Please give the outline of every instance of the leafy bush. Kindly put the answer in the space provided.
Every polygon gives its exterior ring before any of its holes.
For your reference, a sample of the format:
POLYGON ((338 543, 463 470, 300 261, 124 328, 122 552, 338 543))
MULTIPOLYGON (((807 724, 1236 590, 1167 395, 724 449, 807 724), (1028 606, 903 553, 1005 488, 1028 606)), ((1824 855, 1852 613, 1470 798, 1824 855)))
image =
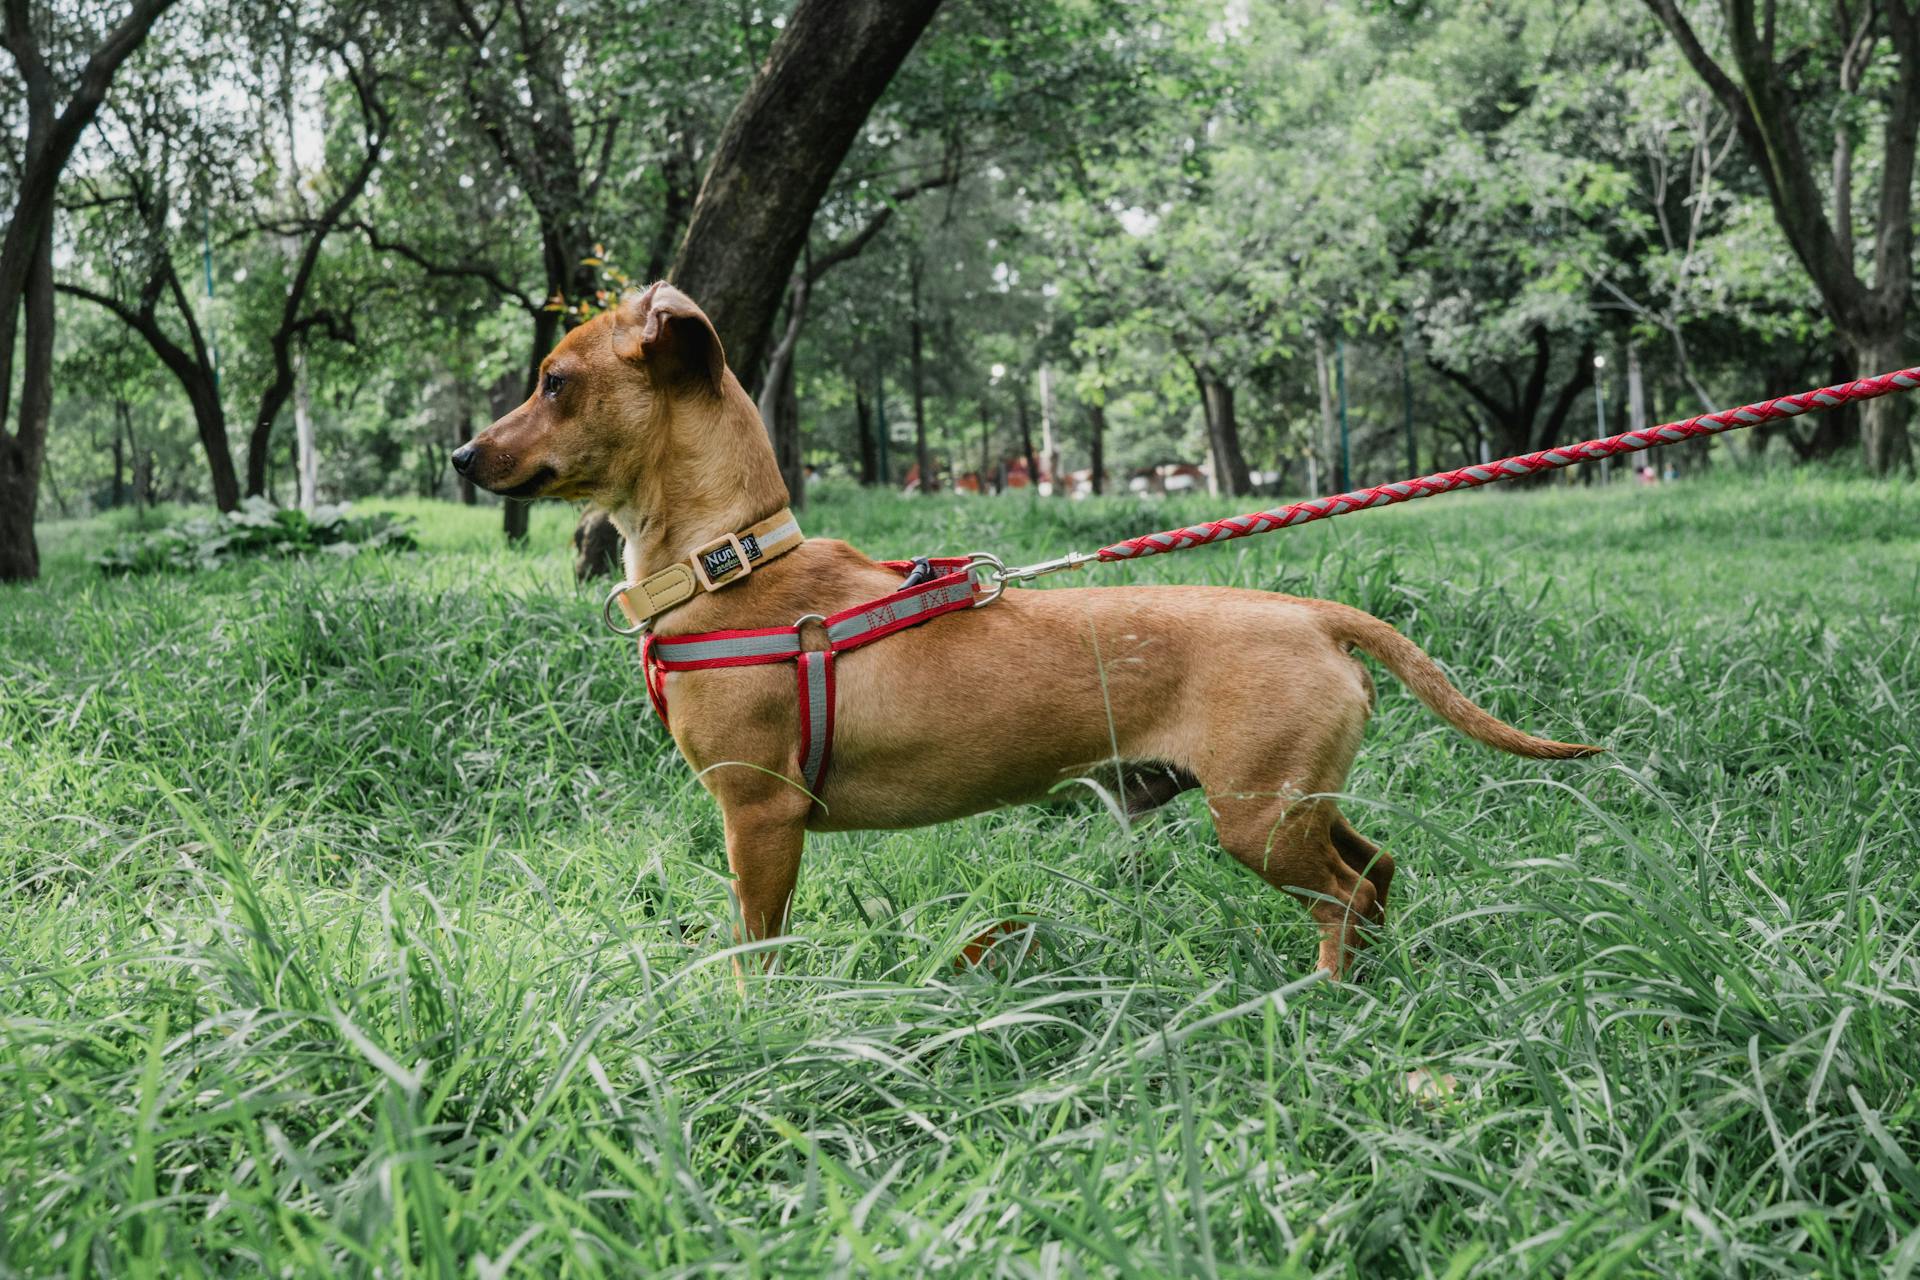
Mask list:
POLYGON ((317 551, 347 559, 363 550, 382 549, 412 550, 418 545, 408 519, 380 513, 351 516, 347 504, 320 506, 311 517, 296 508, 278 508, 261 497, 247 498, 239 509, 223 515, 197 516, 157 530, 124 538, 111 549, 90 559, 106 574, 118 574, 211 568, 241 557, 303 555, 317 551))

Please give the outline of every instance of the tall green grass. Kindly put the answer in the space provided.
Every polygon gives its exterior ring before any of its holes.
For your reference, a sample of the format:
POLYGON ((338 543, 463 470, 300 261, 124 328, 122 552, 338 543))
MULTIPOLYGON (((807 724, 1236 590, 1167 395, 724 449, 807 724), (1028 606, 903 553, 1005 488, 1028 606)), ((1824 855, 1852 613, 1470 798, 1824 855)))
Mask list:
MULTIPOLYGON (((1602 763, 1551 767, 1492 754, 1451 734, 1388 679, 1345 808, 1400 858, 1392 925, 1348 986, 1315 981, 1307 916, 1217 853, 1197 798, 1124 828, 1091 796, 927 830, 813 840, 781 971, 734 989, 718 816, 650 716, 632 650, 598 628, 598 597, 569 583, 563 509, 538 513, 530 552, 499 546, 495 513, 419 504, 423 552, 105 581, 83 563, 111 534, 97 522, 48 530, 46 580, 0 598, 0 1273, 457 1275, 807 1274, 1600 1276, 1915 1274, 1920 1255, 1920 490, 1828 477, 1772 477, 1761 484, 1465 495, 1109 570, 1099 580, 1224 582, 1344 599, 1406 628, 1484 705, 1539 734, 1609 744, 1602 763), (982 972, 954 968, 966 940, 1009 918, 1027 926, 982 972)), ((886 555, 987 549, 1032 558, 1218 512, 1218 503, 919 501, 828 492, 804 523, 886 555)))

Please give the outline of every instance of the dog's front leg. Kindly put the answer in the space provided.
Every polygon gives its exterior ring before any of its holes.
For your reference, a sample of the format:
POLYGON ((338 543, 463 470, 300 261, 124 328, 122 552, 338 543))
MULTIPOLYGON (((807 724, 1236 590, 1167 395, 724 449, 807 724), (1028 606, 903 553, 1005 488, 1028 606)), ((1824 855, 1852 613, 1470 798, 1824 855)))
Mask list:
MULTIPOLYGON (((722 805, 729 866, 734 877, 733 889, 740 916, 740 936, 743 941, 758 941, 781 934, 797 878, 804 840, 806 807, 796 805, 784 795, 761 795, 750 798, 730 796, 722 805)), ((769 966, 773 956, 768 952, 766 962, 769 966)))

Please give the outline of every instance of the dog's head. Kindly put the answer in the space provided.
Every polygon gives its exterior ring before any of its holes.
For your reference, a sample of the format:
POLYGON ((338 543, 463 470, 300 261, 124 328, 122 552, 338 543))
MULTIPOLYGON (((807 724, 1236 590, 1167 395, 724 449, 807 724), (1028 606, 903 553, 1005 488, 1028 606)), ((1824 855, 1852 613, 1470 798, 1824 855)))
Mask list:
POLYGON ((720 339, 708 318, 689 297, 669 285, 658 283, 623 298, 617 307, 570 331, 543 362, 532 396, 451 455, 454 469, 480 486, 509 497, 587 498, 613 504, 630 489, 649 456, 650 434, 658 431, 669 405, 687 396, 717 403, 728 375, 720 339))

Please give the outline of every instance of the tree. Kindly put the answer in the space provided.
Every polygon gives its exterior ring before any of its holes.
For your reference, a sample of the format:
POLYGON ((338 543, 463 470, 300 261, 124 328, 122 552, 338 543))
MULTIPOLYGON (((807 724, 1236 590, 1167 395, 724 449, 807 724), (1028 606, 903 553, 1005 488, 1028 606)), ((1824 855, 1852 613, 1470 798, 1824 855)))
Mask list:
MULTIPOLYGON (((396 161, 411 177, 380 190, 368 215, 355 224, 375 251, 418 268, 437 292, 480 285, 527 317, 529 340, 519 364, 524 395, 559 333, 602 307, 602 268, 609 254, 632 267, 662 274, 694 204, 700 157, 749 75, 733 51, 760 38, 777 16, 718 6, 634 6, 599 0, 567 5, 553 0, 436 0, 409 13, 414 48, 395 141, 396 161)), ((503 518, 510 541, 524 535, 527 505, 509 501, 503 518)))
MULTIPOLYGON (((723 131, 668 278, 700 303, 720 334, 729 364, 750 390, 759 384, 775 319, 818 206, 862 123, 937 9, 941 0, 799 0, 768 54, 764 69, 735 109, 723 131)), ((575 530, 576 574, 598 571, 612 539, 604 513, 588 512, 575 530)))
POLYGON ((829 271, 858 257, 889 224, 899 206, 924 192, 951 185, 957 179, 956 158, 950 153, 941 170, 933 176, 896 187, 878 209, 868 214, 859 227, 815 253, 808 249, 790 281, 783 332, 769 355, 765 376, 758 379, 762 387, 758 405, 796 509, 804 506, 804 466, 799 431, 797 395, 795 382, 798 345, 815 288, 829 271))
MULTIPOLYGON (((583 140, 575 126, 575 96, 569 92, 567 32, 574 18, 553 4, 499 3, 487 11, 468 0, 444 0, 447 33, 467 59, 463 82, 473 120, 493 144, 503 165, 519 180, 537 217, 546 299, 534 313, 527 376, 529 395, 539 364, 553 345, 557 332, 582 318, 581 304, 595 293, 598 284, 592 227, 595 198, 609 171, 618 115, 598 121, 583 140), (597 151, 598 168, 588 168, 597 151)), ((509 501, 504 506, 505 533, 510 541, 525 539, 528 504, 509 501)))
POLYGON ((813 215, 868 113, 939 7, 940 0, 798 0, 756 81, 736 108, 718 142, 669 278, 698 301, 717 326, 736 374, 757 383, 789 275, 806 242, 813 215))
MULTIPOLYGON (((1920 11, 1906 0, 1834 0, 1828 22, 1823 9, 1731 0, 1716 5, 1724 22, 1732 72, 1709 50, 1676 0, 1644 0, 1733 121, 1736 133, 1762 177, 1776 221, 1853 351, 1862 374, 1883 373, 1902 364, 1905 335, 1912 313, 1915 151, 1920 141, 1920 11), (1878 209, 1873 218, 1872 280, 1861 276, 1855 246, 1856 145, 1871 100, 1881 104, 1878 209), (1805 131, 1819 118, 1834 119, 1828 188, 1823 191, 1805 131), (1891 50, 1892 66, 1868 81, 1883 44, 1891 50)), ((1901 398, 1883 397, 1864 406, 1862 430, 1868 466, 1875 472, 1912 471, 1914 462, 1901 398)))
MULTIPOLYGON (((265 495, 271 428, 294 388, 294 347, 317 329, 343 341, 352 339, 351 310, 308 307, 323 246, 365 190, 381 157, 392 118, 380 99, 373 59, 354 42, 313 33, 327 60, 341 71, 356 100, 360 129, 342 150, 340 183, 315 214, 283 221, 256 206, 256 193, 240 182, 214 176, 237 167, 247 129, 237 121, 210 121, 207 108, 192 109, 180 96, 194 78, 157 72, 134 103, 115 114, 116 132, 108 173, 87 179, 81 210, 89 216, 89 239, 104 247, 104 270, 57 283, 58 291, 105 308, 145 341, 179 382, 191 405, 208 465, 215 505, 224 512, 237 508, 242 492, 228 434, 218 347, 202 325, 180 268, 180 225, 200 224, 210 291, 213 225, 220 221, 227 245, 242 244, 270 232, 293 240, 297 248, 290 275, 279 246, 272 247, 252 294, 272 296, 259 319, 271 368, 249 436, 245 495, 265 495)), ((237 51, 215 53, 206 65, 232 75, 250 62, 244 41, 237 51)), ((261 100, 274 100, 265 83, 255 84, 261 100)), ((281 73, 295 78, 302 68, 287 64, 281 73)), ((282 32, 245 32, 277 41, 282 32)))
POLYGON ((36 32, 29 0, 7 0, 0 21, 0 42, 8 51, 25 91, 25 129, 8 129, 8 137, 25 136, 6 232, 0 242, 0 582, 37 578, 40 568, 34 525, 51 406, 55 323, 53 237, 56 201, 62 175, 80 139, 95 118, 121 65, 136 51, 173 0, 136 0, 90 49, 80 31, 36 32), (8 430, 16 341, 24 329, 24 346, 16 425, 8 430))
MULTIPOLYGON (((267 340, 273 369, 250 428, 246 490, 249 496, 264 495, 271 436, 278 414, 297 389, 296 344, 304 344, 308 333, 321 327, 337 340, 352 342, 351 315, 325 308, 309 310, 307 305, 326 240, 341 226, 374 175, 393 125, 392 111, 382 99, 371 59, 358 60, 351 44, 342 42, 327 49, 347 74, 361 112, 362 136, 348 152, 339 185, 317 210, 297 209, 297 215, 279 228, 287 234, 291 272, 285 278, 279 311, 267 340)), ((292 50, 286 56, 284 93, 289 99, 296 70, 292 50)), ((293 126, 289 119, 287 145, 291 153, 293 126)), ((311 506, 310 486, 303 484, 307 501, 302 505, 311 506)), ((290 199, 301 202, 296 181, 290 199)))

